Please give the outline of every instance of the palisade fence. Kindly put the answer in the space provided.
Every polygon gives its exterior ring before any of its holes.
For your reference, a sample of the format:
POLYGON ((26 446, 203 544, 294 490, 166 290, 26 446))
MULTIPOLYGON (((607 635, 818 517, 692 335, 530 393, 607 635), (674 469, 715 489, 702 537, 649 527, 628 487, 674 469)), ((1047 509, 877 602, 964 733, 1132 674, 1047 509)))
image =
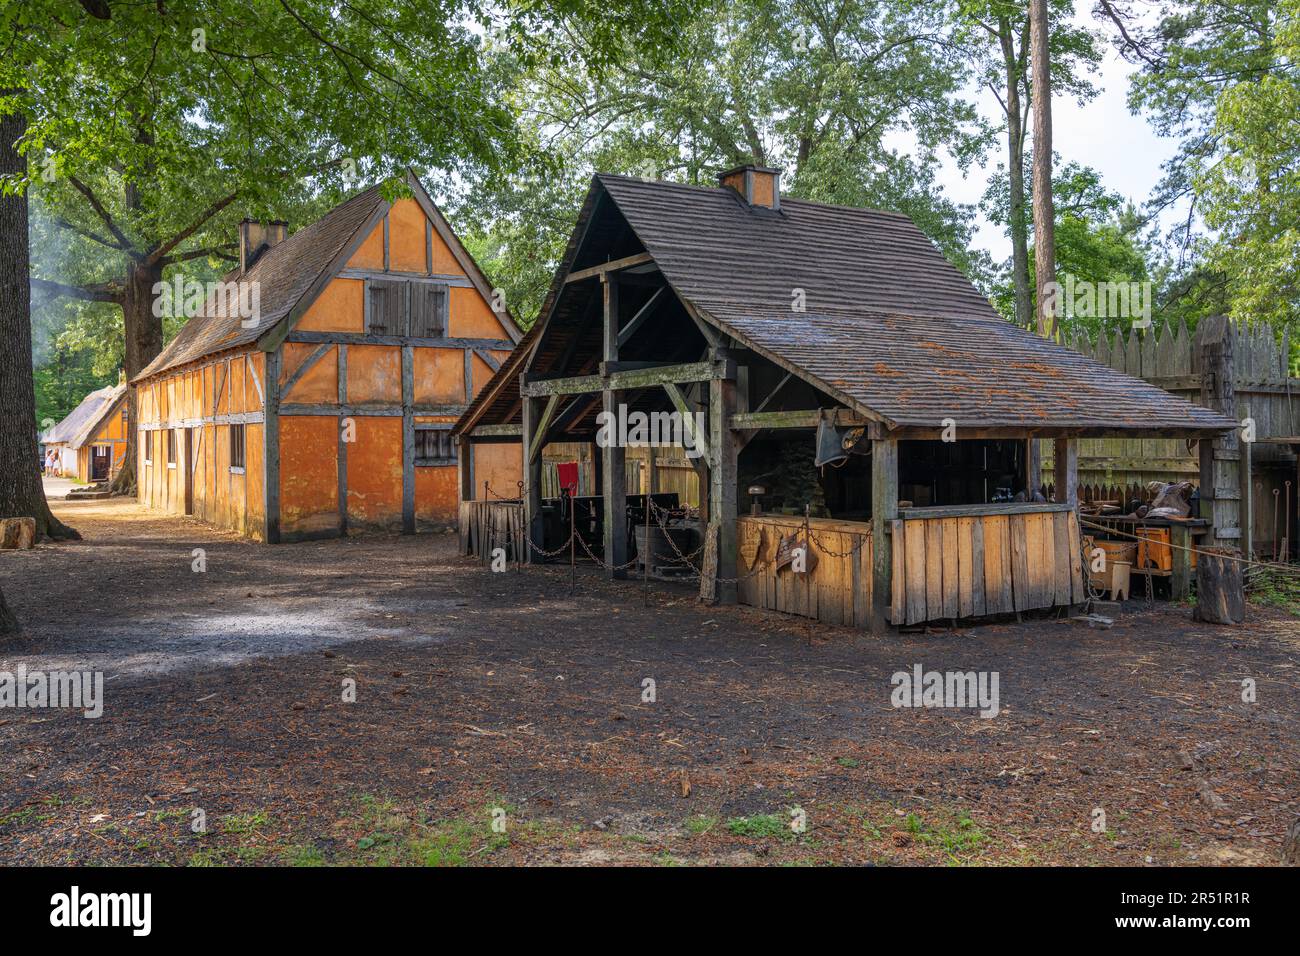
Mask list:
MULTIPOLYGON (((1265 324, 1233 324, 1232 346, 1235 396, 1238 421, 1249 417, 1255 420, 1257 443, 1252 446, 1253 526, 1256 551, 1268 548, 1282 532, 1274 512, 1290 480, 1292 497, 1297 493, 1296 456, 1286 444, 1270 443, 1265 439, 1300 436, 1300 381, 1290 367, 1290 331, 1265 324)), ((1200 481, 1197 448, 1180 439, 1082 439, 1079 444, 1079 479, 1081 499, 1088 501, 1150 501, 1145 485, 1150 481, 1200 481)), ((1061 343, 1114 369, 1139 378, 1195 403, 1200 401, 1201 359, 1194 334, 1183 324, 1105 332, 1094 340, 1085 330, 1065 330, 1061 343)), ((1052 442, 1042 442, 1045 481, 1052 475, 1052 442)))

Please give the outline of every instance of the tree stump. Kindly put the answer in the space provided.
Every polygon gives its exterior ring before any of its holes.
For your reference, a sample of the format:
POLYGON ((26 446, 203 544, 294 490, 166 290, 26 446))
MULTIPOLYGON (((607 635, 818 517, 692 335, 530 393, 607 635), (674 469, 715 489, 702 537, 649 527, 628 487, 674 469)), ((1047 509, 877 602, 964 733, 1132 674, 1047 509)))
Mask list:
POLYGON ((34 547, 36 535, 36 522, 34 517, 20 517, 0 519, 0 549, 28 549, 34 547))
POLYGON ((1239 551, 1234 548, 1209 548, 1201 551, 1198 557, 1197 576, 1197 606, 1194 614, 1195 620, 1217 624, 1239 624, 1244 621, 1245 607, 1243 568, 1239 551))

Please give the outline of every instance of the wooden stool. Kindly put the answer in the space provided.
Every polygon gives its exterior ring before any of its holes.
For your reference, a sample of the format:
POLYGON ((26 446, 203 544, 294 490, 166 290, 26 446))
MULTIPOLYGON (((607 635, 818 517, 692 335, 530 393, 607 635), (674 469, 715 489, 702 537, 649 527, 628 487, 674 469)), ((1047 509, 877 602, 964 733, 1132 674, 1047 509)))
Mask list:
POLYGON ((1116 601, 1129 599, 1130 593, 1132 563, 1116 561, 1110 564, 1111 575, 1110 584, 1111 599, 1116 601))

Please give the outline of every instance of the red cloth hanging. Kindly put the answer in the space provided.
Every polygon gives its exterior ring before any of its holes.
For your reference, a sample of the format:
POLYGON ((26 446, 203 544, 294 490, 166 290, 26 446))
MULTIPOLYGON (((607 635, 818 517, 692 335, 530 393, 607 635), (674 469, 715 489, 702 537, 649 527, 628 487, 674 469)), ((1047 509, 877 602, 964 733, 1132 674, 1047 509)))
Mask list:
POLYGON ((578 468, 578 462, 562 462, 557 464, 557 471, 558 483, 562 489, 566 489, 571 497, 577 495, 579 475, 578 468))

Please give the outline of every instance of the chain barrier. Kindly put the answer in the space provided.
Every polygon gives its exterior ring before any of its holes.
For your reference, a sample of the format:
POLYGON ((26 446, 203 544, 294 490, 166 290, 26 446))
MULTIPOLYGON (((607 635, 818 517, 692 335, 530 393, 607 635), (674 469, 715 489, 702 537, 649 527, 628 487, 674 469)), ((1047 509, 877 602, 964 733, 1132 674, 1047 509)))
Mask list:
MULTIPOLYGON (((687 556, 683 554, 667 531, 658 513, 663 510, 650 501, 650 506, 660 530, 664 532, 664 536, 677 556, 698 578, 703 579, 704 575, 703 571, 693 565, 687 556)), ((766 568, 769 562, 766 560, 756 565, 750 572, 745 575, 734 578, 716 577, 715 579, 718 584, 737 584, 750 579, 766 568)), ((691 554, 692 557, 698 555, 705 550, 707 542, 691 554)))
POLYGON ((869 529, 861 535, 858 543, 846 551, 841 552, 828 547, 812 532, 811 528, 806 528, 807 535, 811 543, 816 544, 818 550, 828 557, 841 558, 849 557, 857 553, 872 537, 869 529))

